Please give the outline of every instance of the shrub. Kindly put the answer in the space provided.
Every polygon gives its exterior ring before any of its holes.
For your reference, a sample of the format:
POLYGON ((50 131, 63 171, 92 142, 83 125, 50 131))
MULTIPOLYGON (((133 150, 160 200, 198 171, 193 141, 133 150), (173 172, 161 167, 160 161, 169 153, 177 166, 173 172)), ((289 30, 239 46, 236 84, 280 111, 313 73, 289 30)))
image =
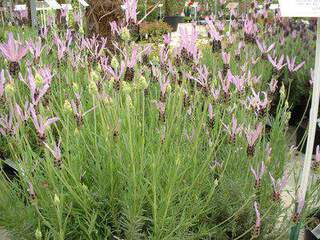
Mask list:
POLYGON ((141 24, 140 30, 140 34, 143 39, 147 39, 153 42, 156 42, 162 39, 162 36, 165 34, 172 32, 172 28, 166 23, 161 21, 156 21, 158 22, 146 22, 141 24))

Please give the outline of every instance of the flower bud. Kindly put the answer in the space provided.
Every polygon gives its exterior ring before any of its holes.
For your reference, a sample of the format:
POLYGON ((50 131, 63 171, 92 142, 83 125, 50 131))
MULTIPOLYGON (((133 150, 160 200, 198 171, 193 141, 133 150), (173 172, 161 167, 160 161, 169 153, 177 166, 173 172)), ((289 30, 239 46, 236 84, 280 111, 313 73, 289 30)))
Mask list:
POLYGON ((139 89, 147 89, 149 84, 148 83, 145 77, 144 76, 140 76, 140 77, 136 83, 136 88, 139 89))
POLYGON ((13 96, 15 92, 15 87, 13 83, 9 83, 5 85, 5 92, 7 96, 13 96))
POLYGON ((44 82, 43 78, 42 77, 39 73, 36 73, 35 78, 36 87, 39 88, 43 86, 44 82))
POLYGON ((54 197, 54 204, 57 206, 61 205, 60 204, 60 200, 57 194, 55 194, 54 197))
POLYGON ((64 105, 64 110, 67 112, 72 112, 73 111, 72 108, 71 103, 67 100, 65 100, 64 105))
POLYGON ((285 87, 283 84, 280 89, 280 95, 281 99, 285 99, 286 96, 286 92, 285 87))
POLYGON ((38 228, 37 227, 35 234, 36 239, 38 240, 42 239, 42 233, 40 229, 38 228))
POLYGON ((132 90, 131 86, 127 82, 123 82, 122 84, 122 88, 121 88, 123 92, 123 93, 127 94, 131 94, 130 93, 132 90))
POLYGON ((116 57, 114 55, 111 61, 111 66, 115 69, 117 69, 119 67, 119 63, 116 57))
POLYGON ((121 39, 125 41, 125 42, 129 42, 131 38, 130 31, 129 32, 128 28, 124 27, 126 28, 123 28, 120 34, 121 39))
POLYGON ((96 83, 94 81, 90 81, 89 84, 89 93, 93 95, 97 94, 98 93, 98 89, 96 83))
POLYGON ((96 71, 92 71, 91 76, 92 76, 92 80, 95 81, 99 81, 100 80, 100 76, 99 75, 96 71))
POLYGON ((72 86, 74 90, 74 92, 78 93, 79 91, 79 85, 77 83, 73 82, 72 85, 72 86))

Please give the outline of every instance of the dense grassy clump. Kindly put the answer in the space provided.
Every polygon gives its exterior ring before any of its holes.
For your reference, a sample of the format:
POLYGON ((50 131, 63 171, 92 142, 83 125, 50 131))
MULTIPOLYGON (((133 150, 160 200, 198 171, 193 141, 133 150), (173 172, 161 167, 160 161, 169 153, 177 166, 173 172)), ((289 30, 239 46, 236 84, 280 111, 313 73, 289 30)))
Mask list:
MULTIPOLYGON (((5 40, 24 48, 27 40, 31 48, 17 62, 0 57, 2 91, 0 152, 4 168, 0 176, 0 224, 9 230, 15 239, 157 239, 286 239, 289 227, 304 217, 300 210, 293 211, 281 200, 285 185, 292 171, 287 165, 295 151, 289 148, 285 137, 290 116, 285 85, 279 76, 283 76, 284 72, 275 70, 259 51, 255 42, 249 42, 237 55, 238 42, 244 38, 242 31, 233 30, 234 41, 228 40, 222 30, 227 45, 212 53, 212 45, 197 47, 199 38, 195 30, 183 32, 179 46, 169 47, 170 37, 166 35, 163 46, 140 45, 130 41, 131 27, 123 28, 112 26, 116 35, 113 49, 107 49, 103 38, 87 38, 69 31, 61 32, 51 26, 51 31, 37 39, 28 28, 24 33, 16 31, 15 38, 4 36, 5 40), (38 56, 33 51, 32 43, 38 43, 43 49, 38 56), (9 174, 7 169, 16 170, 15 174, 9 174), (253 63, 250 58, 262 58, 253 63), (296 221, 290 221, 294 211, 296 221), (273 180, 280 182, 273 187, 273 180)), ((267 27, 260 24, 261 32, 267 27)))

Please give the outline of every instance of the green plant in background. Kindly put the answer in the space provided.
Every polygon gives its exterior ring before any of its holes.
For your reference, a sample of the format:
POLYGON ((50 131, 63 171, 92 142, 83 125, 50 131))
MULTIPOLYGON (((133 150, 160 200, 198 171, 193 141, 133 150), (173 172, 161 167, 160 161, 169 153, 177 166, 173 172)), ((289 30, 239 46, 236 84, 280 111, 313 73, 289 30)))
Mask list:
MULTIPOLYGON (((288 192, 282 186, 297 173, 289 163, 295 154, 294 149, 289 149, 286 135, 290 116, 288 100, 293 79, 308 72, 308 61, 298 72, 290 73, 289 67, 274 61, 273 51, 293 56, 291 41, 280 45, 279 35, 267 34, 267 21, 258 20, 259 31, 255 37, 267 46, 262 47, 250 38, 251 31, 236 31, 234 25, 229 36, 221 23, 208 21, 208 28, 214 24, 219 33, 211 31, 213 41, 203 44, 194 28, 192 32, 182 31, 179 46, 173 46, 169 35, 165 34, 163 44, 146 45, 133 42, 129 28, 114 25, 114 52, 105 47, 106 38, 84 38, 76 33, 73 37, 68 32, 52 30, 42 39, 44 48, 37 58, 30 52, 19 63, 0 57, 0 63, 2 88, 0 114, 0 148, 3 167, 0 176, 0 224, 10 231, 16 239, 238 239, 288 239, 290 227, 304 223, 310 209, 292 212, 293 201, 285 204, 282 195, 288 192), (20 75, 13 71, 10 78, 6 70, 11 66, 19 67, 20 75), (10 165, 16 173, 9 175, 6 169, 10 165), (214 41, 220 41, 220 48, 215 48, 214 41), (271 102, 278 99, 273 110, 271 102), (290 221, 293 214, 296 222, 290 221), (277 43, 268 51, 273 42, 277 43), (275 81, 282 83, 278 87, 275 81)), ((36 32, 26 28, 24 33, 19 27, 5 27, 0 33, 7 40, 7 32, 13 32, 19 41, 10 42, 23 47, 38 40, 36 32)), ((170 32, 170 28, 162 22, 142 24, 140 31, 155 40, 165 33, 170 32)), ((318 192, 312 189, 308 194, 308 201, 318 192)), ((295 59, 299 64, 307 52, 295 59)), ((274 27, 279 34, 283 33, 282 27, 274 27)))
POLYGON ((147 40, 150 42, 158 42, 162 41, 162 39, 163 35, 168 33, 172 32, 172 28, 167 24, 164 22, 160 22, 145 22, 141 24, 140 29, 140 34, 142 38, 147 40))

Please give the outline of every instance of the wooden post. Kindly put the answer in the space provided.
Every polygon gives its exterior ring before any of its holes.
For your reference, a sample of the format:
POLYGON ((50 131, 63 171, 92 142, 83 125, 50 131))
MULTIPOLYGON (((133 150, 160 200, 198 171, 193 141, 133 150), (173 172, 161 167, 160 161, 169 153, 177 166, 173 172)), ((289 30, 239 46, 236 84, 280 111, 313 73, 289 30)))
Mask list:
POLYGON ((29 8, 31 20, 32 27, 37 27, 37 15, 36 4, 36 0, 30 0, 27 2, 30 2, 29 8))
POLYGON ((305 199, 306 194, 308 186, 308 182, 309 178, 313 152, 315 135, 316 131, 316 126, 317 122, 319 105, 320 93, 320 17, 317 20, 317 31, 316 54, 314 80, 313 86, 312 103, 310 112, 309 123, 308 136, 306 152, 302 174, 301 178, 300 193, 300 199, 305 199))

